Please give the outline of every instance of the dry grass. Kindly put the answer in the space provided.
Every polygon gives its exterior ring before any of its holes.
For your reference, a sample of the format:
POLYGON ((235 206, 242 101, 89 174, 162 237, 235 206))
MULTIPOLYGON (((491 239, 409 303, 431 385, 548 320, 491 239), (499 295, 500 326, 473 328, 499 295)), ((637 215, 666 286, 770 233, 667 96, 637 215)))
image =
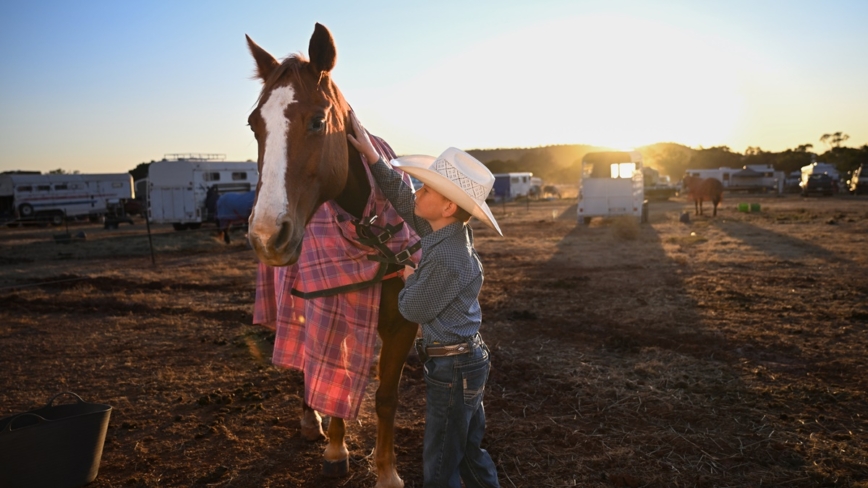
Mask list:
MULTIPOLYGON (((806 199, 789 197, 762 199, 762 213, 740 213, 725 203, 716 219, 692 216, 690 225, 678 221, 685 202, 652 203, 650 225, 631 225, 599 218, 590 226, 576 226, 574 201, 536 202, 493 209, 506 238, 476 225, 476 243, 486 268, 483 335, 493 351, 493 367, 485 402, 489 425, 485 443, 497 462, 502 486, 668 487, 673 486, 868 486, 868 381, 864 363, 868 339, 868 198, 806 199)), ((0 347, 15 354, 0 354, 0 366, 9 380, 0 392, 0 416, 35 406, 60 389, 71 389, 115 408, 96 487, 217 486, 374 486, 372 452, 375 428, 372 382, 360 419, 350 425, 351 477, 335 483, 319 477, 322 445, 301 442, 296 419, 303 387, 299 373, 279 371, 268 363, 273 333, 250 325, 255 261, 239 240, 227 249, 208 234, 165 232, 154 269, 147 253, 105 243, 72 258, 58 258, 58 246, 34 230, 18 229, 0 235, 0 347)), ((424 423, 424 382, 418 360, 411 355, 405 370, 396 436, 399 470, 409 487, 421 486, 421 440, 424 423)), ((88 230, 88 243, 98 243, 99 230, 88 230)))

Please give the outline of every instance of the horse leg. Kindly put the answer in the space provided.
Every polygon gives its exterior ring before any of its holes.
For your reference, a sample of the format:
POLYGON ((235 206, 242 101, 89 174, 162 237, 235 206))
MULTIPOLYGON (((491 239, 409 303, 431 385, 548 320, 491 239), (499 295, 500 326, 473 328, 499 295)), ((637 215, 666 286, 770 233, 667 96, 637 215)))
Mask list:
POLYGON ((378 331, 383 343, 379 363, 379 378, 380 382, 375 398, 378 421, 375 460, 378 478, 376 488, 399 488, 405 486, 396 469, 396 458, 394 450, 394 427, 398 401, 398 387, 405 362, 418 330, 418 325, 407 321, 398 313, 397 296, 404 283, 399 279, 391 279, 382 284, 380 315, 378 326, 378 331))
POLYGON ((321 416, 304 401, 303 400, 302 406, 301 429, 301 434, 304 439, 311 441, 315 441, 324 440, 326 437, 322 429, 322 423, 321 416))
POLYGON ((700 215, 700 200, 698 199, 694 199, 695 209, 695 214, 696 216, 700 215))
POLYGON ((323 475, 329 477, 342 477, 348 475, 349 465, 349 453, 345 441, 345 431, 346 431, 344 419, 335 417, 331 417, 328 428, 328 444, 324 452, 323 469, 323 475))

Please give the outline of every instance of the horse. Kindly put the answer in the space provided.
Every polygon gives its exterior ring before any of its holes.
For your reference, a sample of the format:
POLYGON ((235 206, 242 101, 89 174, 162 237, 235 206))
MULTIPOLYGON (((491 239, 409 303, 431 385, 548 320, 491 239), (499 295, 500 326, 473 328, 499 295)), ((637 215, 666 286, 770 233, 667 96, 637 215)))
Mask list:
MULTIPOLYGON (((325 225, 339 226, 342 234, 357 232, 356 238, 367 243, 368 248, 356 242, 347 252, 356 252, 355 262, 370 263, 358 248, 384 250, 385 234, 402 234, 406 240, 411 232, 384 199, 378 200, 384 206, 373 217, 365 214, 375 196, 381 196, 361 155, 348 143, 347 132, 352 130, 349 105, 330 76, 336 62, 336 46, 329 30, 317 23, 308 45, 309 60, 301 54, 294 54, 279 62, 247 36, 248 46, 256 65, 256 76, 262 83, 262 91, 247 121, 258 143, 259 177, 247 235, 263 269, 271 265, 288 288, 293 283, 303 288, 320 279, 343 280, 343 274, 320 272, 311 264, 304 265, 309 275, 294 281, 285 276, 301 273, 304 260, 309 255, 321 260, 339 259, 331 245, 316 242, 309 229, 325 225)), ((364 284, 353 283, 336 286, 336 290, 352 290, 327 297, 317 297, 316 290, 291 288, 292 315, 307 313, 295 322, 296 328, 284 327, 278 319, 273 362, 278 363, 278 342, 298 333, 307 348, 310 334, 319 335, 311 303, 325 304, 348 297, 372 294, 376 303, 374 344, 378 335, 382 343, 378 366, 379 383, 375 398, 378 423, 374 457, 378 488, 402 487, 404 483, 397 472, 394 448, 394 428, 400 377, 418 330, 418 324, 408 322, 398 311, 398 294, 403 287, 403 280, 393 272, 407 263, 406 256, 418 251, 418 247, 402 251, 388 259, 367 255, 368 259, 390 261, 386 272, 382 262, 374 279, 364 284)), ((308 374, 314 351, 305 349, 282 359, 296 367, 304 366, 305 399, 302 403, 301 434, 311 440, 323 437, 320 414, 308 402, 311 391, 324 381, 308 374)), ((350 412, 340 415, 331 414, 323 463, 323 475, 344 477, 348 472, 348 451, 345 441, 345 418, 354 418, 350 412)), ((334 352, 340 362, 357 353, 350 342, 342 342, 340 349, 334 352)), ((265 282, 276 278, 265 270, 265 282)), ((375 356, 372 344, 369 365, 375 356)), ((343 410, 343 404, 333 408, 343 410)))
POLYGON ((703 215, 702 202, 707 199, 713 203, 713 216, 716 216, 718 205, 722 201, 723 185, 717 178, 707 178, 703 179, 696 176, 692 176, 686 175, 681 183, 688 191, 688 199, 693 199, 695 206, 695 215, 703 215))
POLYGON ((255 191, 247 192, 231 192, 220 195, 215 204, 215 218, 218 228, 223 239, 226 244, 230 244, 230 231, 232 227, 247 225, 255 197, 255 191))

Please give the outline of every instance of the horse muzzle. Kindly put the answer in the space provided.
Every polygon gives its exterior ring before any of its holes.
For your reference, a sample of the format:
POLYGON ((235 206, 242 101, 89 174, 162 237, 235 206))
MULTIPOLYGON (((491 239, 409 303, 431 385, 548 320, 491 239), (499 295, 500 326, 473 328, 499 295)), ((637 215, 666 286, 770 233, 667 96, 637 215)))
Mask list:
POLYGON ((249 234, 249 241, 260 261, 271 266, 288 266, 297 262, 300 256, 304 234, 303 227, 295 226, 287 219, 280 220, 276 226, 264 226, 252 217, 249 234), (299 228, 303 230, 299 233, 295 230, 299 228))

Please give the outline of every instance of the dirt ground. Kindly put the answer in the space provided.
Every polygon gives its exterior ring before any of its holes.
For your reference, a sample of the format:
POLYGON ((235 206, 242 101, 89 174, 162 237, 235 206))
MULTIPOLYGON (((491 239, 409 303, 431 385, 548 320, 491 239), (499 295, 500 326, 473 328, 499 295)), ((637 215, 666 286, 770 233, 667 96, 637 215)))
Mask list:
MULTIPOLYGON (((576 225, 575 199, 493 206, 505 238, 476 225, 477 247, 487 268, 481 299, 484 317, 482 335, 493 351, 493 367, 485 399, 488 427, 485 444, 495 459, 503 487, 581 486, 592 487, 794 487, 839 486, 868 487, 868 330, 868 198, 843 195, 829 198, 727 195, 717 217, 678 218, 693 207, 682 200, 652 203, 649 225, 623 219, 596 219, 588 226, 576 225), (737 212, 738 203, 760 203, 760 212, 737 212)), ((239 233, 228 247, 209 230, 176 232, 164 227, 154 228, 154 266, 143 222, 114 231, 80 223, 68 229, 87 236, 64 245, 54 241, 61 228, 0 228, 0 417, 42 406, 53 394, 70 389, 89 401, 113 406, 99 473, 92 487, 279 487, 373 487, 376 478, 372 464, 375 424, 372 380, 360 419, 349 423, 350 476, 336 481, 320 476, 322 443, 305 443, 299 435, 301 375, 269 364, 273 333, 251 324, 256 262, 239 233)), ((425 385, 417 356, 410 354, 402 381, 396 436, 399 471, 408 487, 420 487, 425 385)))

